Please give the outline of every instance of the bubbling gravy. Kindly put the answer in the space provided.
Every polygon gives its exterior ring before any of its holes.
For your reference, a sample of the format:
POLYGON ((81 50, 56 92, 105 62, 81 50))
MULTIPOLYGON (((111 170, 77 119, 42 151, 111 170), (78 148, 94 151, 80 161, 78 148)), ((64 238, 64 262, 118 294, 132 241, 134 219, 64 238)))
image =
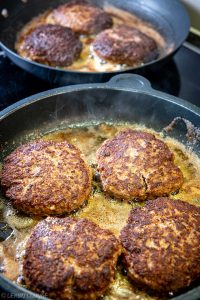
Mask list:
MULTIPOLYGON (((134 207, 145 203, 133 202, 129 203, 112 199, 104 195, 101 189, 96 170, 96 166, 95 155, 97 150, 103 142, 105 140, 112 137, 120 131, 126 128, 139 129, 153 133, 167 144, 175 156, 175 163, 181 170, 184 176, 184 184, 178 193, 169 196, 173 199, 181 199, 196 205, 200 206, 200 159, 182 144, 174 139, 167 137, 164 138, 162 134, 138 125, 128 124, 109 124, 104 123, 97 125, 71 127, 66 129, 45 134, 42 138, 46 140, 63 141, 67 141, 76 145, 83 153, 88 163, 92 166, 94 174, 93 189, 91 195, 83 207, 69 215, 78 218, 87 218, 96 223, 103 228, 109 229, 118 237, 122 228, 126 223, 130 210, 134 207)), ((1 217, 1 221, 7 223, 13 230, 10 236, 4 241, 0 243, 0 257, 1 271, 4 276, 17 283, 23 285, 22 270, 22 264, 26 243, 34 227, 41 218, 29 216, 18 212, 12 208, 10 202, 2 197, 0 203, 1 217)), ((133 283, 128 280, 126 275, 122 269, 118 266, 115 280, 110 286, 102 299, 106 300, 127 299, 136 299, 141 300, 156 299, 145 292, 137 288, 133 283)))

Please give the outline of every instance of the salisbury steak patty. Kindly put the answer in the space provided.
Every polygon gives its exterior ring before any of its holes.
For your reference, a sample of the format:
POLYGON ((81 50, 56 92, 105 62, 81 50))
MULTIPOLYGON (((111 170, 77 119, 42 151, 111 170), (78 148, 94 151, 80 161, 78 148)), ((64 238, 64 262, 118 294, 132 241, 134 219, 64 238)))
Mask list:
POLYGON ((37 62, 47 64, 51 66, 68 66, 72 64, 79 56, 81 52, 82 48, 82 44, 77 37, 73 31, 69 28, 58 25, 49 25, 40 25, 25 37, 24 43, 21 49, 21 55, 30 59, 37 62))
POLYGON ((33 290, 42 293, 56 299, 95 299, 103 293, 114 278, 116 262, 121 251, 120 245, 118 241, 110 231, 101 229, 100 227, 87 219, 63 218, 48 218, 40 222, 34 230, 27 244, 23 267, 23 273, 27 286, 33 290))
POLYGON ((133 66, 142 63, 144 63, 157 58, 158 54, 158 50, 156 42, 145 34, 131 27, 124 25, 120 25, 110 29, 108 29, 102 32, 97 36, 92 45, 93 51, 102 59, 111 62, 119 64, 125 64, 129 66, 133 66))
POLYGON ((129 200, 136 198, 143 199, 150 197, 162 196, 180 188, 183 182, 183 177, 179 168, 174 165, 174 159, 173 155, 166 144, 162 141, 158 139, 152 134, 141 131, 128 129, 119 133, 115 137, 104 142, 97 152, 97 156, 98 170, 100 174, 103 190, 110 195, 120 199, 129 200))
POLYGON ((14 205, 18 210, 37 215, 62 214, 66 212, 70 212, 80 207, 87 198, 91 190, 92 173, 90 168, 83 159, 80 151, 73 145, 66 142, 59 142, 38 140, 23 145, 19 147, 13 152, 5 158, 3 166, 1 183, 5 191, 6 196, 11 199, 14 205))
POLYGON ((200 208, 180 200, 172 200, 168 198, 159 198, 157 199, 148 201, 143 208, 136 208, 131 211, 126 227, 121 231, 121 241, 124 248, 124 261, 128 271, 128 275, 135 281, 159 292, 166 293, 172 291, 176 291, 182 288, 189 286, 191 282, 200 277, 200 208))
POLYGON ((87 1, 79 0, 75 0, 60 6, 52 11, 47 18, 47 22, 53 24, 57 24, 69 27, 75 32, 83 34, 94 34, 99 32, 112 26, 112 18, 104 11, 100 8, 88 3, 87 1))

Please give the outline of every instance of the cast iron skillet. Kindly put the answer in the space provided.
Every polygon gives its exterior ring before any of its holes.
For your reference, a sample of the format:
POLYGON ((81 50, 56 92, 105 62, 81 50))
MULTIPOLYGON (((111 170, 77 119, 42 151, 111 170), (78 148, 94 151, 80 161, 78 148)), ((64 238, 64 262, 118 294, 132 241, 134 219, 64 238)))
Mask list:
MULTIPOLYGON (((1 150, 6 148, 8 153, 13 148, 13 141, 19 142, 23 142, 27 136, 33 133, 42 133, 57 128, 63 128, 70 124, 82 123, 83 122, 89 123, 110 121, 117 122, 136 122, 147 126, 159 131, 171 122, 175 117, 180 116, 189 120, 197 127, 200 123, 200 108, 180 99, 152 89, 149 82, 144 78, 137 75, 126 74, 113 77, 109 82, 101 84, 93 84, 77 85, 50 90, 30 97, 20 101, 0 112, 0 144, 1 150)), ((0 287, 6 293, 10 293, 18 299, 47 299, 22 288, 1 276, 0 277, 0 287)), ((184 292, 182 295, 172 298, 175 300, 195 300, 199 299, 200 291, 200 286, 184 292)), ((187 142, 185 135, 186 131, 184 126, 177 126, 170 135, 183 143, 187 142)), ((200 145, 197 143, 193 150, 199 155, 200 151, 200 145)))
MULTIPOLYGON (((8 17, 6 18, 0 17, 0 45, 5 51, 8 57, 16 64, 27 71, 43 79, 58 85, 74 84, 94 82, 105 82, 112 76, 121 72, 117 71, 111 72, 90 72, 68 71, 47 66, 34 62, 32 62, 19 56, 14 49, 14 45, 17 34, 23 26, 35 16, 50 8, 69 1, 70 0, 50 0, 46 1, 42 0, 30 0, 26 3, 24 3, 20 0, 5 0, 0 2, 0 11, 5 7, 8 11, 8 17)), ((165 62, 167 58, 173 55, 178 49, 187 37, 189 30, 189 18, 187 13, 184 8, 178 0, 128 0, 124 1, 118 0, 88 0, 98 6, 103 6, 104 4, 109 4, 125 10, 134 13, 146 21, 151 23, 162 35, 166 40, 169 45, 173 44, 173 47, 170 53, 165 56, 136 69, 132 69, 132 71, 143 74, 146 69, 150 69, 165 62)), ((128 71, 122 71, 125 72, 131 72, 130 68, 128 71)))

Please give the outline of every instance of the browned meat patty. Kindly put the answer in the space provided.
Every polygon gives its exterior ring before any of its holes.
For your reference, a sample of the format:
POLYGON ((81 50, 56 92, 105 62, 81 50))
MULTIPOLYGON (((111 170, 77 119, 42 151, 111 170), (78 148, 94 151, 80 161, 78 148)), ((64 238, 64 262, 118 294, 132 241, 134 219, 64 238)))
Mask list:
POLYGON ((133 280, 152 289, 162 293, 174 292, 180 289, 188 286, 195 280, 200 277, 200 208, 180 200, 172 200, 168 198, 159 198, 147 202, 144 207, 133 208, 129 216, 128 223, 121 232, 121 241, 124 248, 124 263, 127 268, 129 277, 133 280))
POLYGON ((63 218, 56 218, 48 217, 47 219, 40 222, 34 230, 27 244, 25 256, 23 264, 23 273, 26 285, 33 290, 55 299, 95 299, 99 296, 102 295, 114 278, 116 262, 121 252, 120 243, 110 231, 101 229, 100 227, 87 219, 63 218))
POLYGON ((41 25, 28 34, 25 38, 24 43, 20 51, 22 56, 30 59, 34 61, 52 66, 68 66, 72 64, 74 60, 78 59, 82 49, 82 44, 77 37, 73 31, 69 28, 58 25, 52 25, 48 24, 46 25, 41 25))
POLYGON ((156 59, 158 56, 158 48, 156 42, 145 34, 131 27, 124 25, 120 25, 110 29, 108 29, 98 34, 92 45, 93 51, 103 60, 118 64, 125 64, 129 66, 132 66, 147 62, 156 59))
POLYGON ((80 207, 87 198, 91 190, 92 172, 90 168, 83 159, 80 151, 73 145, 66 142, 59 142, 38 140, 22 145, 5 158, 3 166, 1 183, 7 197, 12 200, 13 204, 18 210, 37 215, 44 215, 61 214, 72 211, 80 207))
POLYGON ((112 26, 112 18, 104 11, 100 8, 88 3, 87 1, 79 0, 75 0, 60 6, 52 11, 47 18, 47 22, 54 24, 58 24, 64 26, 70 27, 74 32, 81 34, 94 34, 99 32, 112 26))
POLYGON ((183 182, 183 177, 182 173, 178 167, 174 165, 174 159, 173 155, 166 144, 162 141, 158 139, 152 134, 145 132, 128 129, 119 133, 115 137, 104 142, 97 152, 97 156, 98 170, 100 174, 103 190, 110 195, 120 199, 131 200, 135 198, 144 199, 148 197, 154 198, 168 194, 180 188, 183 182))

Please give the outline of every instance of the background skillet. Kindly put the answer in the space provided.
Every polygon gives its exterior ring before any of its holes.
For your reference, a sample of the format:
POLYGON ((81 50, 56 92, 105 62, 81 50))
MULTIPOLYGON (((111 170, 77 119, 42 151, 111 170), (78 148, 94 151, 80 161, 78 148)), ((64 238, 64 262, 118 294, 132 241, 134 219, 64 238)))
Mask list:
MULTIPOLYGON (((68 84, 94 82, 103 82, 107 80, 112 76, 121 72, 87 72, 69 71, 61 70, 29 61, 17 55, 14 49, 14 45, 17 34, 23 26, 35 16, 36 16, 50 7, 55 7, 62 3, 67 2, 62 0, 53 1, 53 0, 46 1, 34 0, 29 0, 26 4, 18 0, 18 5, 11 0, 6 0, 0 4, 0 10, 7 7, 8 13, 8 18, 0 18, 0 24, 1 30, 0 34, 1 46, 3 48, 10 59, 19 66, 33 74, 41 78, 59 85, 68 84)), ((164 57, 131 71, 139 73, 156 66, 161 66, 172 55, 177 51, 186 38, 189 31, 189 19, 185 10, 178 0, 152 0, 146 1, 145 7, 142 0, 129 0, 125 1, 115 0, 110 0, 106 1, 101 1, 101 7, 105 3, 134 13, 146 21, 152 23, 165 38, 168 43, 174 45, 171 52, 164 57)), ((99 1, 93 0, 89 2, 99 5, 99 1)), ((123 72, 130 72, 130 69, 123 72)))

